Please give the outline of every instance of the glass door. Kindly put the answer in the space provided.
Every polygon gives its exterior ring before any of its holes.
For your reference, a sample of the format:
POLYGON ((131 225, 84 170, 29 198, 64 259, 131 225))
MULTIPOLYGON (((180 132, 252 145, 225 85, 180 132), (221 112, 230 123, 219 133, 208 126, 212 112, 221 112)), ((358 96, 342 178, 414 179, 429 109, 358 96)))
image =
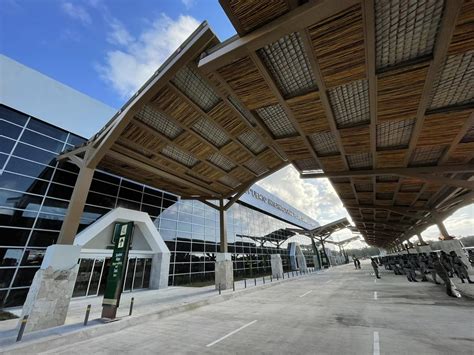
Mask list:
POLYGON ((103 271, 104 265, 104 259, 95 259, 95 260, 91 277, 89 287, 87 294, 89 296, 95 296, 99 293, 98 292, 99 285, 101 281, 101 276, 103 271))

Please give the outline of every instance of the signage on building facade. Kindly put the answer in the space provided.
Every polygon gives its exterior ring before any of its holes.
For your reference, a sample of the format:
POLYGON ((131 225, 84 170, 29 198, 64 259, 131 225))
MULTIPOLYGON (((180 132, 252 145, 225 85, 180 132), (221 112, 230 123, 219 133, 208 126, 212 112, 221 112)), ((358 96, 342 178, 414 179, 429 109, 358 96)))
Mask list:
POLYGON ((285 220, 292 224, 308 229, 312 229, 320 225, 315 220, 301 212, 257 185, 253 185, 245 194, 240 197, 240 201, 253 206, 263 211, 265 211, 275 216, 285 220))
POLYGON ((115 225, 113 239, 114 247, 104 295, 103 306, 109 306, 118 307, 123 284, 123 280, 128 259, 128 254, 134 225, 132 221, 127 223, 116 223, 115 225))

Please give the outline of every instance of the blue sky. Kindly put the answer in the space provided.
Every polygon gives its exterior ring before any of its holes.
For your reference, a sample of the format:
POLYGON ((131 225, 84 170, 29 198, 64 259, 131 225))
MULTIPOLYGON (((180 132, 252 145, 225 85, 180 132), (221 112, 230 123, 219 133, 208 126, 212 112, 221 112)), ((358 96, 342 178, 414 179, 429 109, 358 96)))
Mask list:
POLYGON ((165 37, 179 32, 178 39, 185 38, 197 23, 207 20, 218 37, 223 41, 236 33, 224 13, 217 0, 74 0, 0 0, 0 51, 11 58, 109 105, 118 109, 125 101, 132 87, 141 84, 137 83, 165 58, 177 47, 178 41, 171 41, 165 37), (125 58, 129 64, 131 57, 134 69, 139 68, 145 72, 134 81, 124 80, 117 72, 116 66, 125 58), (148 59, 140 52, 150 52, 148 59), (120 52, 129 56, 120 56, 120 52))
MULTIPOLYGON (((119 108, 202 21, 207 20, 218 37, 222 41, 234 35, 235 31, 225 15, 217 0, 23 0, 0 0, 0 52, 17 61, 115 108, 119 108)), ((259 182, 263 187, 317 220, 323 224, 348 215, 332 187, 327 180, 310 181, 300 179, 297 171, 290 166, 259 182)), ((457 212, 445 222, 452 235, 468 235, 473 233, 474 219, 474 204, 457 212)), ((431 227, 423 233, 426 239, 436 239, 440 233, 435 227, 431 227)), ((347 236, 347 231, 340 234, 341 239, 347 236)))

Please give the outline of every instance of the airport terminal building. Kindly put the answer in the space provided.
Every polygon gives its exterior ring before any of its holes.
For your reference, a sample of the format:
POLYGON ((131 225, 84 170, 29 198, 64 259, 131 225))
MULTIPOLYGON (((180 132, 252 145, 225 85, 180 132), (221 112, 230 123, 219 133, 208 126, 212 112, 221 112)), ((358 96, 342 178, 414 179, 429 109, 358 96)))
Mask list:
MULTIPOLYGON (((24 302, 34 275, 41 265, 46 248, 56 242, 76 181, 79 168, 68 162, 57 162, 56 157, 63 151, 83 143, 87 140, 68 128, 68 123, 86 116, 95 118, 100 126, 114 114, 114 110, 45 76, 0 55, 2 71, 0 118, 0 306, 5 307, 21 306, 24 302)), ((78 232, 83 232, 96 221, 114 209, 120 207, 147 213, 170 251, 169 285, 213 283, 214 278, 215 258, 219 248, 219 214, 215 209, 198 200, 184 200, 177 196, 97 169, 94 176, 78 232)), ((290 268, 287 248, 288 238, 292 238, 304 244, 310 244, 309 238, 287 231, 287 228, 313 229, 319 225, 316 221, 255 184, 228 211, 226 225, 229 251, 232 255, 235 277, 250 277, 270 273, 270 254, 281 254, 284 270, 290 268)), ((110 232, 100 240, 90 240, 82 246, 79 269, 73 297, 95 296, 103 293, 113 247, 110 232)), ((141 235, 136 235, 132 244, 124 284, 125 291, 149 288, 154 250, 141 235)), ((308 266, 312 266, 312 257, 307 257, 308 266)))

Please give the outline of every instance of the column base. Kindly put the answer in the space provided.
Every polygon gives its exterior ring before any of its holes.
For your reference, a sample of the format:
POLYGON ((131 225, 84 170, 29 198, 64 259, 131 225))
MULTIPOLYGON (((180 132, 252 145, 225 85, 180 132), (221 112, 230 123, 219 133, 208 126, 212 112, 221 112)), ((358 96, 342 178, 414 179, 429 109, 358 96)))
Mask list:
POLYGON ((160 252, 162 253, 157 253, 153 255, 152 262, 152 266, 150 276, 150 289, 160 289, 167 288, 169 283, 169 276, 170 256, 170 252, 160 252))
POLYGON ((219 289, 219 284, 221 290, 232 289, 233 287, 233 279, 234 281, 233 272, 233 264, 230 253, 217 253, 216 257, 215 270, 215 285, 216 289, 219 289))
POLYGON ((281 256, 280 254, 272 254, 271 257, 271 261, 272 277, 275 278, 283 278, 283 268, 281 256))
POLYGON ((304 256, 305 255, 297 255, 298 266, 300 271, 303 272, 307 272, 307 269, 306 260, 304 256))
POLYGON ((70 245, 59 245, 55 244, 48 247, 40 269, 36 272, 23 307, 20 322, 24 315, 29 316, 25 331, 28 332, 59 326, 64 324, 67 314, 75 283, 79 267, 78 263, 81 247, 70 245))
POLYGON ((313 262, 315 266, 315 268, 319 270, 320 268, 321 270, 321 265, 320 265, 318 256, 317 255, 313 255, 313 262))

